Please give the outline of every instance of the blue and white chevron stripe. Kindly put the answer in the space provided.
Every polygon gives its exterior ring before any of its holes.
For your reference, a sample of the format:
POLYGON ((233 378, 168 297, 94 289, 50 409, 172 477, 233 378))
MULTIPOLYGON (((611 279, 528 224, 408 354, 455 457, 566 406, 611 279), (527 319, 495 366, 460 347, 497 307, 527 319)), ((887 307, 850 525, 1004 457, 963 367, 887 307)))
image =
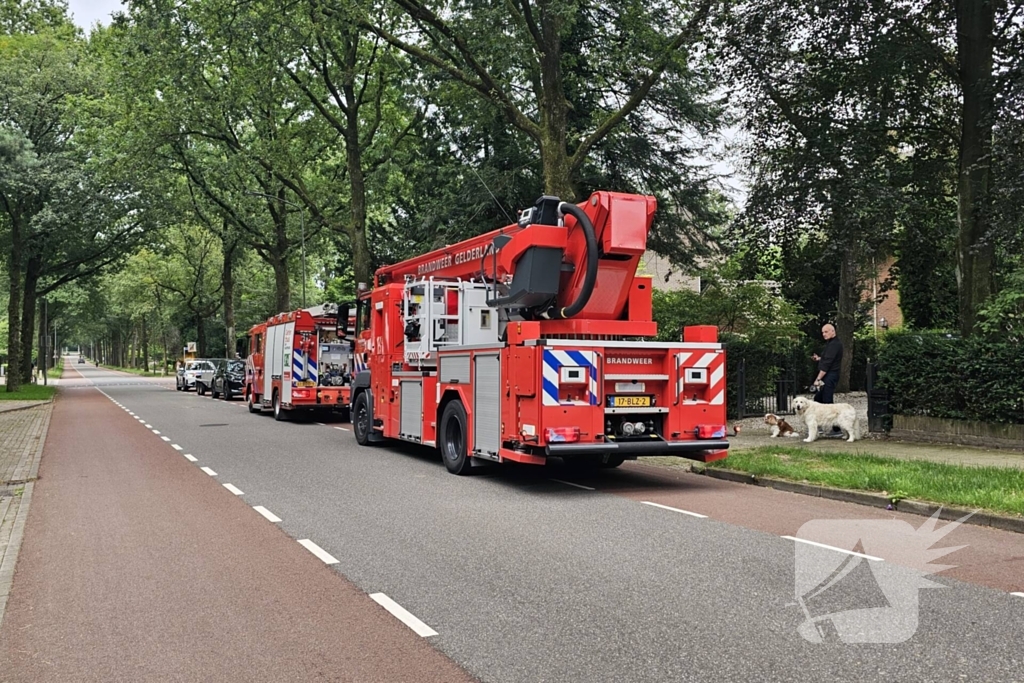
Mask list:
POLYGON ((318 381, 318 375, 316 362, 312 359, 306 360, 300 351, 293 351, 293 375, 295 380, 301 381, 305 380, 318 381))
MULTIPOLYGON (((588 368, 589 377, 588 402, 583 404, 599 405, 598 394, 596 358, 596 352, 590 351, 568 350, 555 350, 545 349, 543 356, 543 397, 542 404, 546 406, 555 406, 560 405, 559 399, 560 369, 564 366, 583 367, 588 368)), ((571 405, 578 402, 566 402, 571 405)))

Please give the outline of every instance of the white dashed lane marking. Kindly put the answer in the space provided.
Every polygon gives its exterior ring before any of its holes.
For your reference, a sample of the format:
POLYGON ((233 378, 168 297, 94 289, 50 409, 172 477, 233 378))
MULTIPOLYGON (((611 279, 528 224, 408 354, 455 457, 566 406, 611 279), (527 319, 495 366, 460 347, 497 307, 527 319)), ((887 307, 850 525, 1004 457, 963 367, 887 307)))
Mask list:
POLYGON ((368 596, 422 637, 429 637, 438 635, 439 634, 415 616, 406 610, 384 593, 375 593, 368 596))
POLYGON ((264 517, 271 522, 276 523, 283 521, 263 506, 253 506, 253 509, 264 517))
POLYGON ((211 476, 217 476, 217 473, 210 468, 205 466, 200 468, 202 469, 201 470, 211 476))
POLYGON ((229 491, 235 495, 244 495, 244 492, 239 489, 232 484, 226 483, 222 485, 229 491))
POLYGON ((648 501, 642 501, 643 504, 667 510, 699 518, 706 518, 708 516, 697 513, 676 508, 648 501))
POLYGON ((790 536, 782 536, 781 538, 814 546, 834 551, 859 557, 869 560, 879 562, 884 561, 882 558, 871 556, 853 551, 824 544, 808 540, 790 536))
POLYGON ((594 491, 594 488, 558 479, 551 478, 551 481, 578 488, 590 491, 594 491))
POLYGON ((309 539, 301 539, 297 541, 326 564, 335 564, 339 561, 335 558, 309 539))
POLYGON ((197 458, 196 458, 190 454, 184 453, 183 452, 183 456, 187 459, 192 462, 197 462, 197 458))
POLYGON ((172 448, 173 448, 178 451, 182 451, 183 449, 180 445, 174 444, 172 444, 172 448))

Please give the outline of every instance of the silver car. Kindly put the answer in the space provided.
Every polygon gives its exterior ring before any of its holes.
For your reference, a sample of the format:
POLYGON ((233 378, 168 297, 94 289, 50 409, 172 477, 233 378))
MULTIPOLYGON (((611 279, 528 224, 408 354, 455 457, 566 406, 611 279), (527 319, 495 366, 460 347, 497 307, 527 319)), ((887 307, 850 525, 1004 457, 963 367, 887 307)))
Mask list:
POLYGON ((204 359, 197 359, 186 363, 177 381, 177 388, 182 391, 187 391, 194 388, 198 389, 196 381, 201 371, 208 366, 211 370, 213 365, 204 359))

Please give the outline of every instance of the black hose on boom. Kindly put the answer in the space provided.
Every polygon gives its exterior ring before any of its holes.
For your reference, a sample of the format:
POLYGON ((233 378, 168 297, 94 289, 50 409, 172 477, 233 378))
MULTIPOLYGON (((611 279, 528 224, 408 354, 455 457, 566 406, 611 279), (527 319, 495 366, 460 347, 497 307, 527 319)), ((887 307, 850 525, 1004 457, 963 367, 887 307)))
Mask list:
POLYGON ((587 254, 586 271, 582 288, 576 300, 570 305, 561 309, 557 317, 564 319, 573 317, 583 310, 589 301, 595 287, 598 270, 598 247, 594 227, 586 213, 576 205, 563 201, 559 206, 559 212, 563 214, 569 214, 576 218, 584 232, 587 254))

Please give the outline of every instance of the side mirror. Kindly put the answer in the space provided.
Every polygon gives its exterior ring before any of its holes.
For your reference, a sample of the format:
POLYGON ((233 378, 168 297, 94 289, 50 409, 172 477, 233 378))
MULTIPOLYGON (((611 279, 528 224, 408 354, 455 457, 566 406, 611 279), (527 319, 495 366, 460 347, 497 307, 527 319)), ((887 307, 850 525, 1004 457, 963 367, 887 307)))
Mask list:
POLYGON ((337 336, 341 339, 347 337, 347 329, 350 307, 350 303, 344 303, 339 306, 337 315, 336 330, 337 336))

